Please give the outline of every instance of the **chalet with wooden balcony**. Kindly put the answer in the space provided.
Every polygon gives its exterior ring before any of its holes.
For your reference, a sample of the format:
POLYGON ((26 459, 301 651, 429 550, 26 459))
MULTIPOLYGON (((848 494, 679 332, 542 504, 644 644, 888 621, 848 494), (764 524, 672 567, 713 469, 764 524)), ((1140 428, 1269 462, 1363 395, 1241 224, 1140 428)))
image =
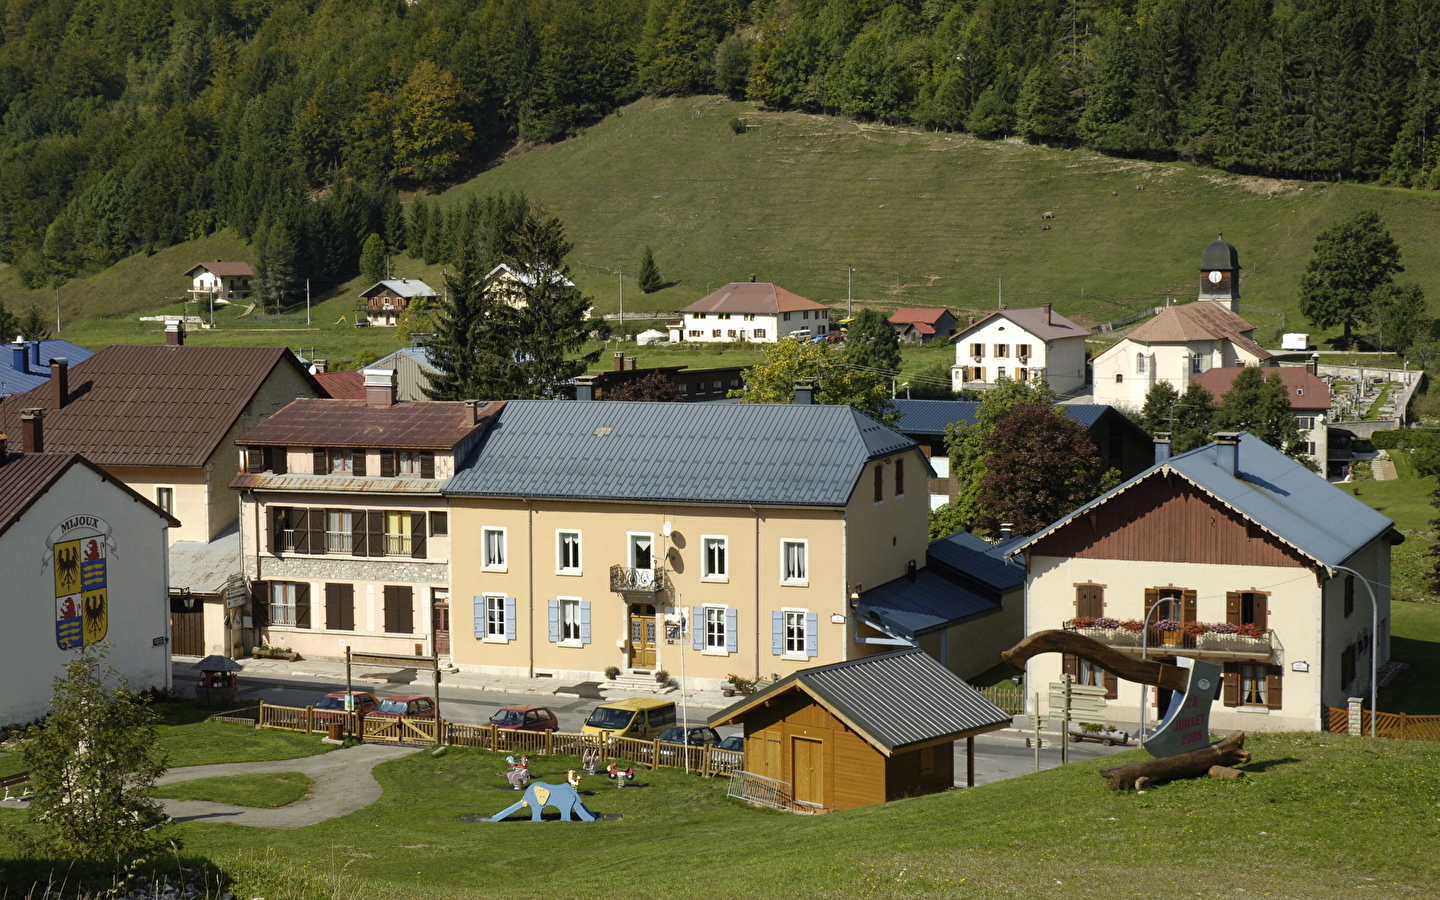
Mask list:
MULTIPOLYGON (((1216 728, 1247 730, 1321 730, 1325 706, 1340 707, 1368 690, 1371 653, 1381 665, 1389 658, 1391 549, 1402 541, 1391 520, 1253 436, 1245 432, 1217 435, 1217 442, 1172 458, 1160 443, 1155 466, 1033 535, 1008 552, 1026 566, 1026 633, 1063 628, 1078 630, 1125 653, 1164 661, 1186 656, 1210 660, 1223 666, 1222 708, 1211 718, 1216 728)), ((1140 715, 1140 685, 1119 681, 1084 660, 1043 654, 1029 663, 1030 684, 1046 684, 1067 671, 1084 683, 1109 687, 1112 720, 1135 723, 1140 715)))
POLYGON ((443 489, 461 459, 490 426, 503 404, 478 402, 397 402, 394 370, 367 369, 365 400, 296 400, 239 438, 243 469, 229 485, 240 492, 243 565, 252 585, 252 607, 263 639, 313 657, 339 657, 348 646, 360 651, 427 655, 449 653, 450 528, 443 489))
POLYGON ((371 326, 395 327, 400 313, 412 303, 423 300, 433 301, 440 295, 424 281, 416 279, 393 279, 379 282, 360 294, 363 302, 361 309, 371 326))

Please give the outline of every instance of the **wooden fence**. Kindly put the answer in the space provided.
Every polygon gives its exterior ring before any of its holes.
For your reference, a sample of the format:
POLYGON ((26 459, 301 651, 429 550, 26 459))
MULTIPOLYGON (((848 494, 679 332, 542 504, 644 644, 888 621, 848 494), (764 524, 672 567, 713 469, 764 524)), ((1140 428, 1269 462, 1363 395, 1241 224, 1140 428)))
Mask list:
POLYGON ((789 782, 763 776, 740 769, 736 769, 731 773, 727 796, 768 808, 805 814, 813 814, 824 811, 824 807, 794 799, 789 782))
POLYGON ((1025 713, 1025 704, 1024 693, 1021 688, 1013 686, 994 686, 975 689, 986 698, 1011 716, 1025 713))
MULTIPOLYGON (((1403 713, 1395 714, 1380 712, 1374 722, 1376 736, 1400 740, 1440 741, 1440 715, 1410 715, 1403 713)), ((1348 731, 1349 717, 1348 710, 1326 707, 1327 730, 1344 734, 1348 731)), ((1368 737, 1371 733, 1372 715, 1371 710, 1361 710, 1361 734, 1368 737)))
POLYGON ((258 708, 258 716, 255 721, 256 727, 294 731, 307 734, 327 732, 330 724, 339 722, 343 735, 356 736, 359 732, 359 723, 365 719, 354 712, 323 710, 318 711, 312 706, 300 708, 275 705, 262 700, 258 708))

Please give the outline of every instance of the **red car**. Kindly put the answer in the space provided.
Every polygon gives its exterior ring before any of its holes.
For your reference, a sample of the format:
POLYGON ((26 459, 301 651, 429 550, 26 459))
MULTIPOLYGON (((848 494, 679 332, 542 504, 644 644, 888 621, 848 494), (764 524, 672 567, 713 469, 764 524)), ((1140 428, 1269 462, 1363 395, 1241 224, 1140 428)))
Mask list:
POLYGON ((504 707, 490 717, 489 722, 505 730, 521 730, 542 732, 548 730, 555 731, 559 729, 558 717, 549 708, 533 706, 517 706, 504 707))
POLYGON ((417 695, 399 695, 381 700, 378 706, 368 715, 375 716, 435 718, 435 705, 433 699, 427 696, 417 695))
MULTIPOLYGON (((316 711, 315 720, 320 721, 327 721, 340 718, 336 713, 344 713, 346 692, 337 692, 326 695, 313 705, 316 711)), ((353 692, 355 713, 370 714, 379 703, 374 693, 364 692, 353 692)))

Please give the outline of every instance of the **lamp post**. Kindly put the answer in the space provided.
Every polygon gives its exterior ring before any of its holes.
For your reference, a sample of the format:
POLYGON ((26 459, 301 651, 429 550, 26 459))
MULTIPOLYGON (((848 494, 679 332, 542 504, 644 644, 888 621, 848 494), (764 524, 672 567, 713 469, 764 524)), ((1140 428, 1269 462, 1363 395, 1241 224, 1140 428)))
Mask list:
POLYGON ((1360 581, 1365 588, 1372 604, 1372 623, 1369 653, 1370 657, 1371 737, 1376 737, 1376 721, 1378 717, 1377 699, 1378 695, 1377 664, 1378 648, 1378 602, 1368 579, 1355 570, 1346 566, 1334 565, 1334 569, 1348 573, 1360 581))
MULTIPOLYGON (((1148 697, 1148 685, 1141 684, 1141 699, 1139 711, 1139 742, 1143 745, 1146 734, 1146 704, 1148 697)), ((1158 601, 1147 611, 1142 628, 1142 660, 1148 660, 1148 632, 1151 615, 1162 606, 1158 601)))

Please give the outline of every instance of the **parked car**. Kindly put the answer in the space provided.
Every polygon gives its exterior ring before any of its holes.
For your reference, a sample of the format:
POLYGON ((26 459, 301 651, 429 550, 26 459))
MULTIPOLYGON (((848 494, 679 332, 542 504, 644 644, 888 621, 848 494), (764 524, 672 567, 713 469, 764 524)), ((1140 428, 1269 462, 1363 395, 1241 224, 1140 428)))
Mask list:
POLYGON ((680 726, 671 726, 662 730, 658 737, 661 742, 679 744, 683 743, 691 746, 716 745, 720 743, 720 738, 717 732, 712 728, 700 726, 690 727, 688 731, 688 740, 684 737, 685 729, 680 726))
POLYGON ((555 731, 559 729, 558 718, 553 711, 545 707, 516 705, 502 708, 489 718, 489 722, 505 730, 544 731, 548 730, 555 731))
MULTIPOLYGON (((327 694, 314 704, 316 721, 322 721, 326 722, 341 719, 340 713, 345 713, 345 703, 346 691, 327 694)), ((375 695, 369 692, 352 692, 353 698, 353 711, 358 713, 369 714, 375 709, 379 702, 375 695)))
POLYGON ((744 736, 736 734, 724 739, 717 745, 717 749, 736 752, 744 752, 744 736))
POLYGON ((657 698, 636 698, 602 703, 593 710, 582 728, 583 733, 593 735, 607 735, 613 738, 623 737, 627 738, 650 739, 665 727, 673 725, 677 717, 677 709, 674 702, 657 698))
POLYGON ((435 714, 435 705, 433 699, 427 696, 415 695, 399 695, 381 700, 378 706, 370 715, 375 716, 434 718, 435 714))

